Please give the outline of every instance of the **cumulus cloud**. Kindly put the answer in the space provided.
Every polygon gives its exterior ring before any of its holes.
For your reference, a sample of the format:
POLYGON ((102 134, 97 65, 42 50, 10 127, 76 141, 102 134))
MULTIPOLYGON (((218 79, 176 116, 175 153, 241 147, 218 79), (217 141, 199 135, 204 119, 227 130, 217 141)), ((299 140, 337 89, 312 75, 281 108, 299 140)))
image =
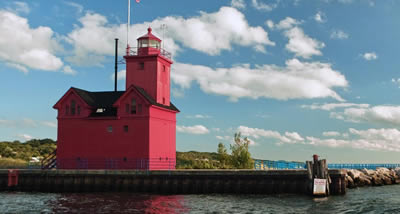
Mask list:
MULTIPOLYGON (((126 78, 126 70, 124 69, 125 70, 121 70, 117 72, 117 80, 125 80, 126 78)), ((115 73, 113 73, 110 75, 110 79, 114 81, 115 75, 115 73)))
POLYGON ((357 123, 362 122, 368 122, 376 124, 380 124, 392 126, 400 126, 400 106, 387 106, 382 105, 366 108, 347 108, 342 112, 333 112, 329 115, 333 118, 357 123))
POLYGON ((343 31, 341 30, 336 30, 332 31, 332 32, 330 36, 331 39, 348 39, 349 37, 349 35, 343 31))
POLYGON ((78 73, 69 66, 64 66, 62 72, 66 74, 72 75, 76 75, 78 73))
POLYGON ((177 131, 182 133, 193 134, 200 135, 204 134, 208 134, 209 132, 209 131, 206 127, 202 125, 188 126, 181 126, 177 125, 176 128, 177 131))
POLYGON ((366 52, 368 53, 364 53, 362 56, 364 59, 368 61, 375 60, 379 57, 378 56, 375 52, 366 52))
POLYGON ((327 20, 325 13, 324 13, 320 11, 319 11, 315 14, 314 19, 316 22, 322 23, 326 22, 326 18, 327 20))
MULTIPOLYGON (((268 39, 268 34, 261 26, 253 27, 249 25, 243 13, 232 7, 221 7, 218 12, 212 13, 201 12, 199 16, 187 18, 176 16, 170 16, 162 18, 158 18, 150 22, 132 25, 130 38, 137 38, 147 32, 148 26, 152 26, 155 34, 162 35, 160 27, 163 23, 168 23, 168 29, 165 33, 165 37, 163 41, 166 49, 174 55, 184 47, 189 48, 211 55, 216 55, 225 50, 232 50, 233 45, 237 45, 251 47, 258 51, 265 52, 265 46, 272 46, 276 44, 268 39)), ((105 55, 114 55, 114 38, 120 38, 120 41, 126 41, 126 24, 117 25, 109 24, 106 17, 95 13, 85 13, 87 14, 79 19, 80 25, 75 28, 65 39, 74 47, 74 56, 67 58, 70 62, 80 65, 101 65, 105 55)), ((125 48, 120 48, 122 54, 125 48)))
POLYGON ((324 43, 310 37, 306 35, 302 29, 298 27, 294 27, 284 33, 286 37, 288 37, 289 41, 286 47, 287 50, 294 53, 297 56, 307 59, 311 58, 314 55, 322 55, 321 49, 325 47, 324 43))
POLYGON ((344 76, 337 71, 332 69, 330 64, 318 62, 302 62, 297 59, 287 60, 285 68, 274 65, 259 65, 254 68, 250 68, 249 65, 237 65, 231 68, 220 68, 214 69, 206 66, 186 64, 179 63, 175 64, 171 76, 173 82, 183 88, 189 88, 194 81, 198 83, 203 91, 207 93, 227 96, 233 101, 246 97, 256 99, 262 97, 283 100, 305 98, 309 99, 314 98, 331 97, 340 101, 344 100, 332 89, 335 87, 347 87, 348 83, 344 76))
POLYGON ((303 23, 302 22, 291 17, 287 17, 278 23, 274 24, 272 20, 268 20, 264 23, 271 29, 283 30, 284 34, 289 40, 285 47, 288 51, 293 53, 297 56, 307 59, 311 58, 314 55, 322 55, 321 49, 325 47, 324 43, 310 37, 304 33, 303 29, 298 26, 303 23))
POLYGON ((278 7, 279 0, 274 3, 272 3, 268 4, 263 2, 263 0, 252 0, 252 2, 251 2, 253 7, 258 10, 264 11, 268 11, 268 12, 273 10, 274 9, 278 7))
POLYGON ((262 138, 275 140, 274 141, 277 145, 292 144, 299 144, 313 146, 320 146, 334 148, 350 148, 374 151, 400 151, 400 130, 396 129, 376 129, 358 130, 351 127, 347 132, 343 133, 331 131, 329 132, 324 132, 323 135, 331 138, 325 138, 323 139, 311 136, 303 137, 296 132, 285 132, 285 134, 281 134, 276 131, 267 130, 256 128, 252 128, 244 126, 239 126, 237 130, 241 132, 243 136, 249 136, 258 139, 258 142, 262 142, 262 138), (343 139, 348 137, 351 139, 343 139))
POLYGON ((256 128, 252 128, 244 126, 238 126, 237 131, 241 133, 243 136, 247 136, 252 137, 256 139, 264 138, 268 138, 276 140, 278 144, 285 143, 295 143, 299 141, 303 141, 304 139, 296 132, 287 132, 283 135, 276 131, 267 130, 256 128))
POLYGON ((232 0, 231 2, 231 6, 235 8, 242 9, 246 8, 246 4, 244 0, 232 0))
POLYGON ((7 62, 5 63, 24 72, 28 72, 28 68, 49 71, 57 71, 64 65, 60 58, 55 55, 56 52, 62 49, 57 40, 51 28, 42 26, 35 28, 30 27, 27 19, 8 11, 0 10, 0 60, 7 62))
POLYGON ((267 25, 271 28, 275 28, 279 30, 287 30, 292 28, 296 26, 301 24, 302 22, 290 17, 286 17, 286 18, 282 20, 278 23, 276 25, 270 20, 268 21, 267 19, 267 25), (268 23, 269 21, 269 25, 268 23))

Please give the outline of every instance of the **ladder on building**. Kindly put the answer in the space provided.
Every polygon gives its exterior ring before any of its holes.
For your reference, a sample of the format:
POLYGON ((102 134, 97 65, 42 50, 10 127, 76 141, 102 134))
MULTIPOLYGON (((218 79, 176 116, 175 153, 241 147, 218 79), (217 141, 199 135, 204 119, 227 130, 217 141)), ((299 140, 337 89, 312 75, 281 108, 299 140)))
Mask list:
POLYGON ((41 162, 41 169, 52 169, 56 168, 57 164, 56 152, 57 150, 55 149, 52 153, 45 157, 41 162))

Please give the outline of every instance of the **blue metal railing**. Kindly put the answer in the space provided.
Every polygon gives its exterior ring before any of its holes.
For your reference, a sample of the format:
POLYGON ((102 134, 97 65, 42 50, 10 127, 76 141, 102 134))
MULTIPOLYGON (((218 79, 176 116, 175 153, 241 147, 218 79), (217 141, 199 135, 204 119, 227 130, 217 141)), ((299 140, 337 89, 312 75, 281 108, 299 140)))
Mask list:
MULTIPOLYGON (((279 169, 306 169, 306 164, 303 162, 290 162, 281 160, 277 161, 266 160, 254 159, 255 163, 254 164, 254 168, 257 170, 279 169)), ((328 164, 328 168, 331 169, 365 169, 363 168, 375 170, 380 167, 387 168, 391 168, 393 169, 397 167, 400 167, 400 164, 349 164, 347 163, 341 164, 331 163, 333 164, 328 164)))
POLYGON ((305 169, 305 163, 299 162, 295 162, 281 161, 283 160, 278 161, 264 160, 254 159, 254 168, 257 170, 279 169, 305 169))

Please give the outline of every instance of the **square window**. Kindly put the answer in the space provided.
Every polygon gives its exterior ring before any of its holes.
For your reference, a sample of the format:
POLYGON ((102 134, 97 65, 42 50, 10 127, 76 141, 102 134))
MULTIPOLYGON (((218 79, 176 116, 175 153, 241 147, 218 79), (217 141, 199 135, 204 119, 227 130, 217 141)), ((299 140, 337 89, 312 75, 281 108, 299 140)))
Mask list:
POLYGON ((107 129, 108 132, 111 133, 112 133, 113 129, 112 126, 108 126, 107 129))
POLYGON ((124 127, 124 132, 128 132, 129 130, 129 126, 128 125, 124 125, 123 129, 124 127))
POLYGON ((139 70, 144 70, 144 62, 139 62, 138 67, 139 70))

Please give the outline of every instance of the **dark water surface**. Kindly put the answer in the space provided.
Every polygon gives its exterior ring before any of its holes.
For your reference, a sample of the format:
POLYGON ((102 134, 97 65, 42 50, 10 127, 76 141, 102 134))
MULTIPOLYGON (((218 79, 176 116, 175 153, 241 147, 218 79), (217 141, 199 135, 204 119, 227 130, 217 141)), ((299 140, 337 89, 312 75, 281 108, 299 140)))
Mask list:
POLYGON ((349 190, 346 196, 332 196, 328 198, 324 198, 314 199, 308 196, 292 195, 277 195, 273 196, 267 195, 172 195, 168 196, 158 195, 137 194, 123 193, 81 193, 67 194, 4 192, 0 193, 0 213, 297 213, 392 213, 400 213, 400 185, 392 185, 394 186, 372 187, 368 187, 349 190))

